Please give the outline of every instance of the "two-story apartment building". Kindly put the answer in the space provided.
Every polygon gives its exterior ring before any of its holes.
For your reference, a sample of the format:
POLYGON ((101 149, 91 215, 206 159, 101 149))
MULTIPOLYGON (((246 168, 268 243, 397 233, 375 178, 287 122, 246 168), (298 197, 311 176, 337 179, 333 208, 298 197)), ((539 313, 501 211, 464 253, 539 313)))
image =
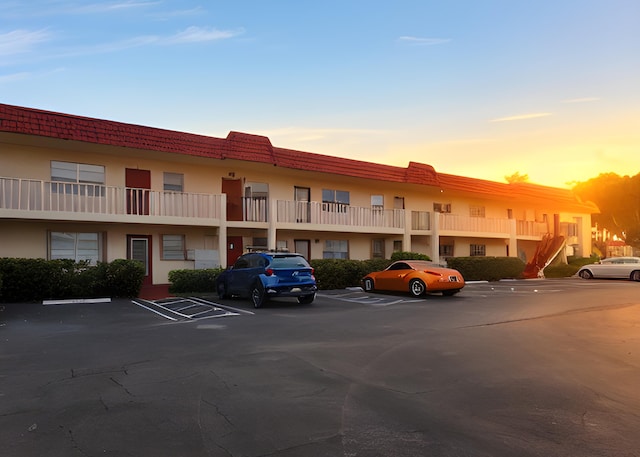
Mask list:
POLYGON ((591 251, 591 214, 598 209, 576 199, 570 191, 528 184, 506 184, 438 173, 429 165, 413 162, 403 168, 274 147, 267 137, 233 132, 224 139, 0 104, 0 257, 67 258, 97 262, 125 258, 138 259, 147 266, 146 285, 167 285, 169 270, 231 265, 238 255, 249 248, 286 249, 302 253, 309 258, 387 258, 396 250, 426 253, 438 262, 447 257, 473 255, 530 257, 544 234, 564 235, 569 254, 588 256, 591 251))

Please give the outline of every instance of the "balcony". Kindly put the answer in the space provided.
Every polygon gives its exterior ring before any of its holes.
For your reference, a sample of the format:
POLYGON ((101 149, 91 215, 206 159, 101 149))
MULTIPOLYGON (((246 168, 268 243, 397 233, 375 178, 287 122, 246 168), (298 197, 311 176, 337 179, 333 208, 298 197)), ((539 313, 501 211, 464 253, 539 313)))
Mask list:
POLYGON ((395 232, 405 229, 404 210, 390 209, 386 210, 368 207, 359 207, 337 203, 329 203, 294 201, 286 201, 278 200, 277 205, 277 223, 282 224, 299 224, 339 226, 346 226, 356 229, 367 230, 372 228, 377 229, 389 229, 395 232))
POLYGON ((431 230, 431 213, 424 211, 411 211, 411 223, 412 227, 411 227, 413 231, 427 231, 431 230))
POLYGON ((45 217, 52 218, 51 212, 60 214, 61 218, 67 218, 70 214, 74 220, 105 220, 105 216, 112 217, 114 221, 124 221, 131 216, 148 216, 158 218, 186 218, 208 220, 220 219, 222 199, 220 195, 157 191, 146 189, 126 188, 92 184, 56 182, 11 178, 0 178, 0 210, 11 210, 17 217, 22 216, 38 217, 38 213, 50 213, 45 217))
POLYGON ((508 219, 463 216, 446 213, 439 213, 440 232, 457 232, 458 235, 462 233, 477 234, 483 233, 487 236, 500 236, 509 237, 510 233, 510 220, 508 219))
POLYGON ((547 223, 545 222, 528 221, 518 220, 516 224, 516 232, 518 237, 531 237, 537 239, 541 239, 544 235, 550 231, 547 223))

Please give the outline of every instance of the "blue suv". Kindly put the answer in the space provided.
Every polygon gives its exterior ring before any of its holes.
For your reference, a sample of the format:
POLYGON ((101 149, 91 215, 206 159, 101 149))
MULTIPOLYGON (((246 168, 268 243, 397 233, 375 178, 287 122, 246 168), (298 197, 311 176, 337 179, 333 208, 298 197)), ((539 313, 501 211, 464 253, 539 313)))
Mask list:
POLYGON ((311 304, 315 298, 317 287, 313 269, 302 255, 294 253, 276 252, 252 252, 241 255, 236 261, 234 265, 220 274, 216 280, 216 290, 219 298, 235 296, 250 297, 255 308, 260 308, 270 297, 296 297, 299 304, 311 304))

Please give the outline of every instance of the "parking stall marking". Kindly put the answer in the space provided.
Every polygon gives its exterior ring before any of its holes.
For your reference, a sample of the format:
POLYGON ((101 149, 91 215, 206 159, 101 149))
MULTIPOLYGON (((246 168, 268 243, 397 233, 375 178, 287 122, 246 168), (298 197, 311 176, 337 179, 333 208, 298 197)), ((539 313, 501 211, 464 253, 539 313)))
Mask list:
POLYGON ((242 310, 195 297, 187 298, 170 298, 152 301, 138 299, 131 301, 135 304, 172 321, 193 321, 205 319, 234 316, 238 316, 242 314, 255 314, 249 311, 242 310))
POLYGON ((317 294, 320 296, 337 299, 337 300, 373 306, 380 307, 388 306, 400 303, 410 303, 423 301, 420 299, 407 299, 388 296, 374 296, 366 294, 362 291, 357 292, 352 292, 344 294, 340 294, 336 295, 332 294, 317 294))

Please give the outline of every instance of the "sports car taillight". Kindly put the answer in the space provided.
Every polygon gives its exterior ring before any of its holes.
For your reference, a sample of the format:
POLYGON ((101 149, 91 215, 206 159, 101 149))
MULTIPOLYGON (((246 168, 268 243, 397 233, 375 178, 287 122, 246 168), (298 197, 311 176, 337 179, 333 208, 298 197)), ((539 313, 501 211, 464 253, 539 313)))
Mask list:
POLYGON ((424 271, 425 273, 437 276, 442 276, 441 273, 435 271, 425 270, 424 271))
POLYGON ((265 270, 265 272, 266 276, 270 276, 273 275, 274 272, 273 269, 269 268, 265 270))

